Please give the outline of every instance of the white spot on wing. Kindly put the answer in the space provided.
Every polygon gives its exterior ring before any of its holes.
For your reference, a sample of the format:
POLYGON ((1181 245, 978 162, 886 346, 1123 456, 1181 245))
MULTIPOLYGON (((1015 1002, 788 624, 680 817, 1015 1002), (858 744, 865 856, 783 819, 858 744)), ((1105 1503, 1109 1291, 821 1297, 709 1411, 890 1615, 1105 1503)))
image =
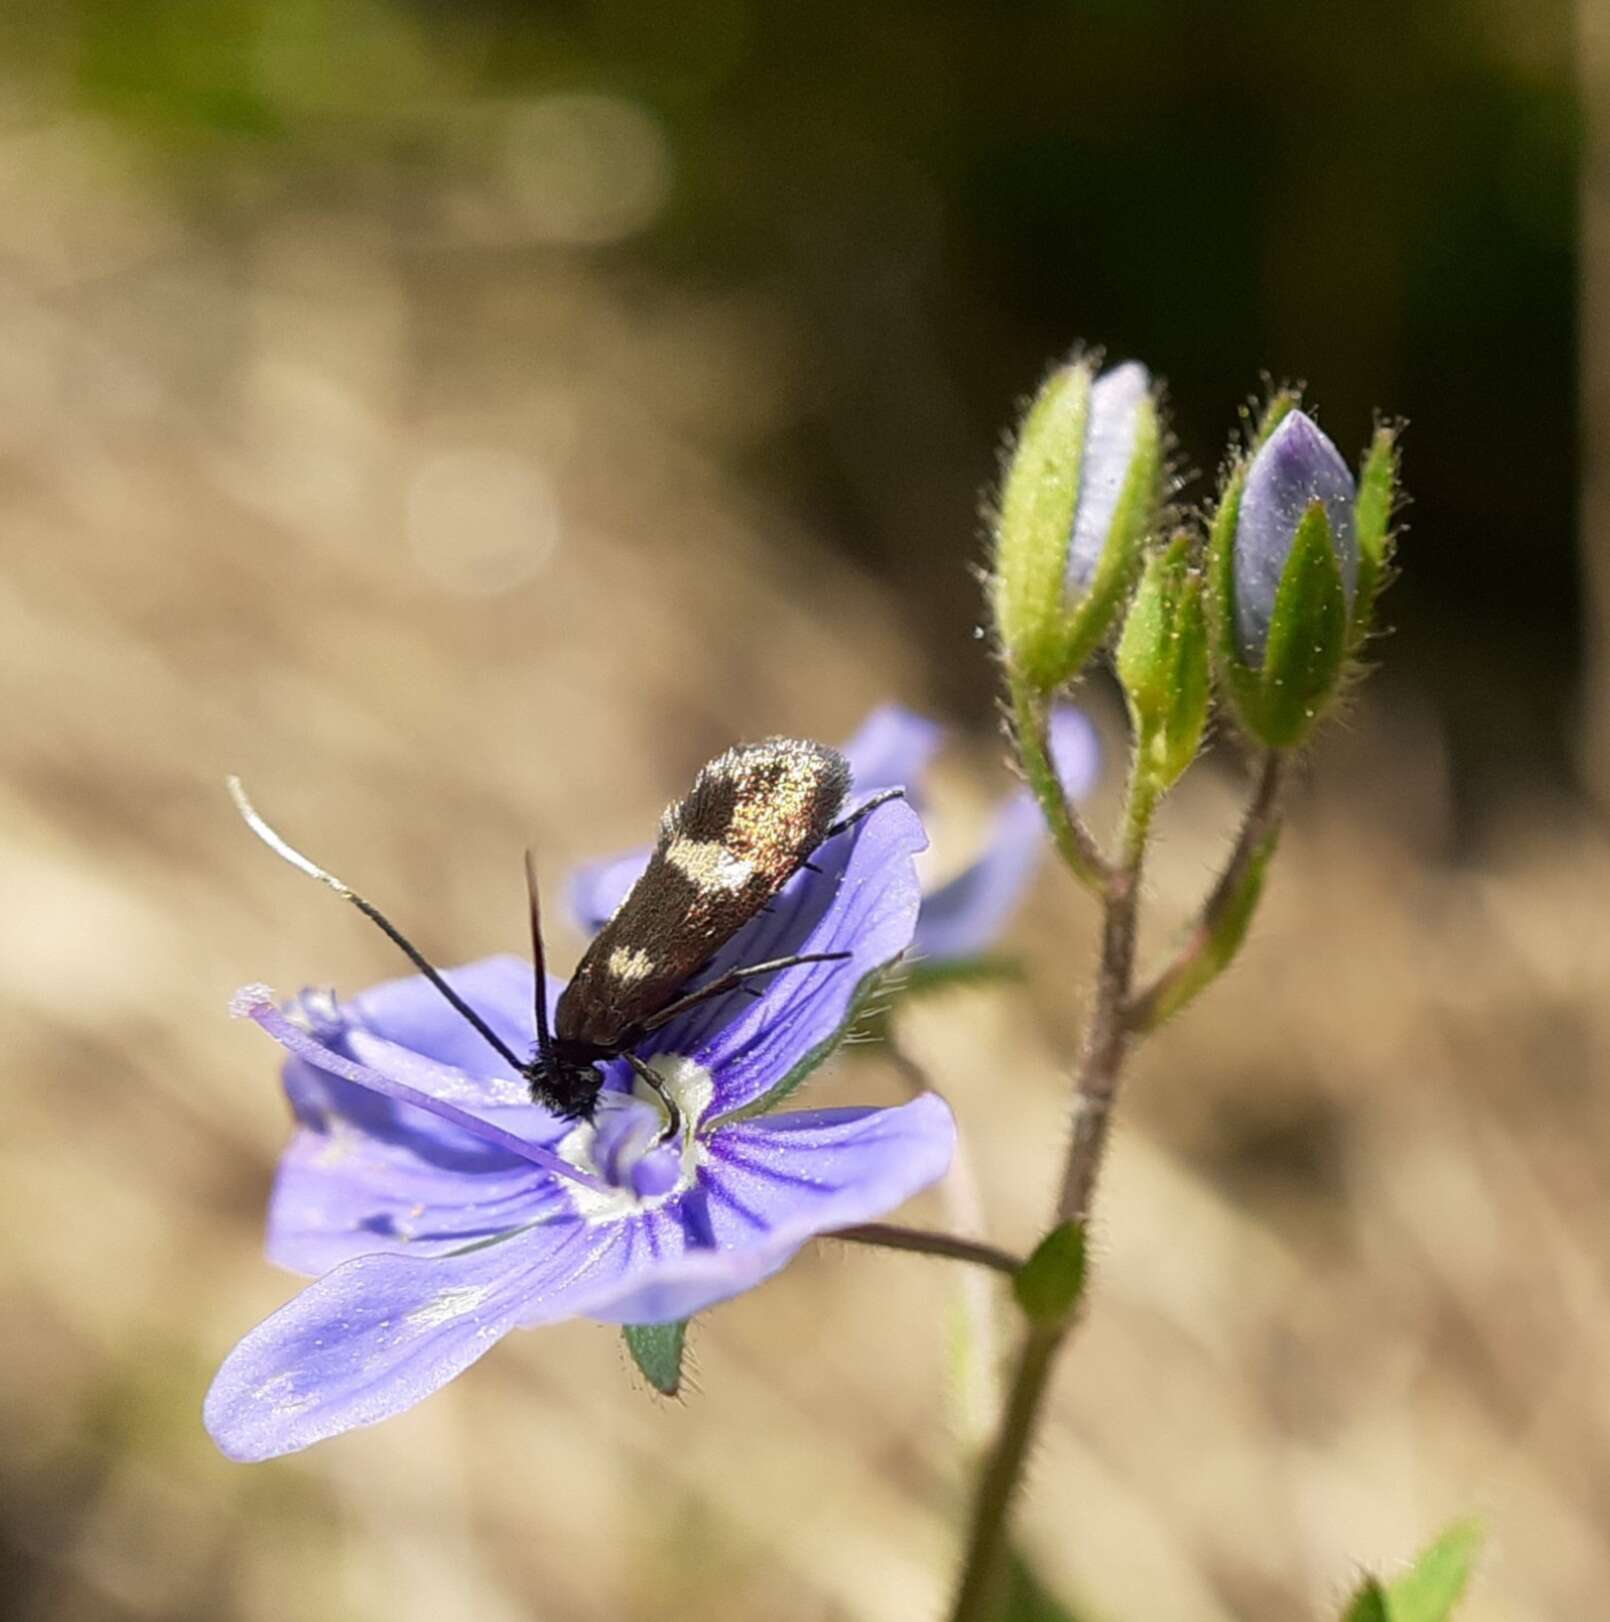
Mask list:
POLYGON ((618 946, 610 954, 607 966, 611 975, 625 983, 640 980, 652 971, 654 964, 653 956, 641 947, 618 946))
POLYGON ((667 862, 702 890, 735 891, 742 889, 756 871, 754 863, 736 854, 718 841, 697 841, 679 838, 670 842, 665 853, 667 862))

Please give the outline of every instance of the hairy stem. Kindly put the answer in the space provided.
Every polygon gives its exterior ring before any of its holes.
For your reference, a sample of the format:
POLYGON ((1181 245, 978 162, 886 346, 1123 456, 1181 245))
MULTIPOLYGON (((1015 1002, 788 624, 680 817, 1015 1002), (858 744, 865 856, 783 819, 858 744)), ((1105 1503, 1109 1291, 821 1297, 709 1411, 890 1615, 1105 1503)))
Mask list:
POLYGON ((962 1575, 951 1617, 954 1622, 986 1622, 996 1614, 998 1597, 1004 1576, 1009 1507, 1022 1482, 1024 1465, 1037 1423, 1041 1405, 1065 1329, 1043 1325, 1032 1325, 1022 1345, 1010 1384, 1010 1394, 997 1437, 980 1479, 962 1575))
POLYGON ((1011 680, 1012 726, 1018 755, 1027 783, 1037 800, 1062 860, 1083 885, 1098 893, 1107 876, 1108 865, 1094 839, 1070 803, 1049 751, 1049 699, 1014 676, 1011 680))
POLYGON ((1264 754, 1254 792, 1229 860, 1208 897, 1187 940, 1172 962, 1130 1000, 1123 1021, 1133 1033, 1148 1032, 1176 1014, 1229 966, 1244 939, 1259 898, 1264 870, 1271 856, 1279 831, 1287 755, 1273 749, 1264 754))
POLYGON ((1087 1220, 1109 1133, 1112 1110, 1129 1036, 1125 1015, 1134 967, 1141 866, 1157 795, 1151 781, 1137 768, 1132 774, 1126 805, 1123 851, 1104 889, 1101 953, 1093 1005, 1075 1077, 1071 1139, 1056 1208, 1056 1222, 1087 1220))
MULTIPOLYGON (((1141 866, 1157 796, 1156 786, 1137 761, 1132 768, 1125 806, 1122 849, 1117 864, 1105 865, 1102 884, 1103 928, 1094 1002, 1074 1080, 1072 1133, 1052 1226, 1087 1219, 1108 1136, 1111 1113, 1128 1040, 1124 1016, 1133 969, 1141 866)), ((953 1622, 985 1622, 1001 1583, 1008 1537, 1008 1517, 1058 1352, 1068 1334, 1068 1322, 1030 1324, 1011 1380, 1006 1409, 976 1493, 966 1558, 952 1614, 953 1622)))
POLYGON ((830 1231, 824 1237, 978 1264, 1008 1275, 1016 1275, 1024 1259, 990 1243, 959 1236, 883 1223, 867 1223, 830 1231))

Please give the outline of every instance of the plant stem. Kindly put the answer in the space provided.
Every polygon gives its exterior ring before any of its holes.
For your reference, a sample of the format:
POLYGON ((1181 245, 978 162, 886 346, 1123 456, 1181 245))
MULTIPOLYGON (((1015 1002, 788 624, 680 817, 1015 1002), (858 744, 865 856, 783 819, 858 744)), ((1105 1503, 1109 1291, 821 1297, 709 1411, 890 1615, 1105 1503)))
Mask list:
MULTIPOLYGON (((1087 1219, 1107 1139, 1112 1108, 1129 1035, 1123 1018, 1133 971, 1141 865, 1158 792, 1138 760, 1132 766, 1125 807, 1121 856, 1115 865, 1103 864, 1103 927, 1095 999, 1074 1081, 1072 1134, 1052 1225, 1087 1219)), ((1005 1413, 977 1491, 965 1563, 952 1615, 953 1622, 986 1622, 1000 1580, 1007 1543, 1008 1514, 1056 1358, 1070 1324, 1030 1324, 1011 1380, 1005 1413)))
POLYGON ((1120 860, 1109 872, 1103 895, 1102 942, 1095 997, 1075 1078, 1071 1140, 1056 1208, 1056 1223, 1087 1220, 1109 1132, 1112 1109, 1129 1035, 1125 1015, 1134 967, 1141 866, 1157 794, 1149 778, 1137 769, 1132 772, 1126 803, 1123 848, 1120 860))
POLYGON ((987 1242, 926 1230, 907 1228, 896 1224, 867 1223, 830 1231, 823 1237, 974 1263, 1011 1276, 1016 1274, 1022 1264, 1023 1258, 987 1242))
POLYGON ((1124 1015, 1126 1027, 1135 1034, 1150 1031, 1174 1015, 1216 978, 1232 961, 1246 933, 1261 890, 1262 877, 1279 831, 1287 755, 1271 749, 1263 757, 1254 793, 1227 864, 1203 906, 1195 927, 1174 960, 1132 999, 1124 1015))
POLYGON ((1094 839, 1071 804, 1051 758, 1048 739, 1049 705, 1046 697, 1015 677, 1010 680, 1012 725, 1018 755, 1027 783, 1036 797, 1063 862, 1083 885, 1098 893, 1108 875, 1108 864, 1094 839))
POLYGON ((1008 1515, 1011 1500, 1021 1485, 1023 1467, 1057 1352, 1066 1331, 1064 1326, 1032 1325, 1022 1345, 1010 1385, 1010 1393, 995 1444, 980 1479, 960 1586, 952 1613, 953 1622, 985 1622, 992 1617, 1004 1572, 1008 1515))

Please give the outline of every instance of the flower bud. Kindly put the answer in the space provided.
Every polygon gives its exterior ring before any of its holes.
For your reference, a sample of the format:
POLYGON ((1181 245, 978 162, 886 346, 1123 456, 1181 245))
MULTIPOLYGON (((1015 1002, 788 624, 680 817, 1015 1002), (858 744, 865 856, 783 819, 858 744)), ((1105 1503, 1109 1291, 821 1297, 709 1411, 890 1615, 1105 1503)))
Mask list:
POLYGON ((1303 411, 1291 410, 1255 453, 1247 470, 1234 536, 1234 607, 1237 650, 1245 664, 1257 666, 1265 656, 1278 595, 1300 527, 1316 502, 1327 526, 1330 546, 1349 604, 1356 590, 1358 552, 1353 523, 1354 479, 1332 443, 1303 411))
POLYGON ((1168 791, 1195 758, 1206 722, 1210 697, 1209 642, 1203 599, 1203 579, 1191 563, 1191 536, 1182 532, 1165 548, 1149 557, 1126 618, 1116 657, 1117 672, 1128 699, 1141 769, 1149 774, 1156 794, 1168 791))
POLYGON ((1075 676, 1109 630, 1133 578, 1141 546, 1158 506, 1161 468, 1160 431, 1148 373, 1138 362, 1128 362, 1097 377, 1092 361, 1081 358, 1060 368, 1047 380, 1027 414, 1005 478, 995 526, 994 612, 1002 648, 1013 673, 1042 692, 1051 692, 1075 676))
POLYGON ((1351 642, 1350 609, 1356 597, 1359 569, 1354 480, 1331 441, 1286 396, 1274 402, 1253 455, 1232 472, 1213 526, 1212 563, 1220 625, 1217 639, 1226 687, 1243 724, 1256 739, 1273 748, 1301 743, 1335 692, 1351 642))

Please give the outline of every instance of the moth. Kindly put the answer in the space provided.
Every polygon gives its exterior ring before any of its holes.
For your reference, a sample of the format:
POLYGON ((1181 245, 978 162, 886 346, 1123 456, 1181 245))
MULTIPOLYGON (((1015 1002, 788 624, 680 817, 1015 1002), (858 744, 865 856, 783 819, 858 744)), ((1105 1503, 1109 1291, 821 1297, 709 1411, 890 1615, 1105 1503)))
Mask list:
POLYGON ((584 954, 549 1020, 544 951, 535 865, 528 850, 526 868, 535 979, 535 1049, 520 1058, 378 909, 287 843, 252 807, 237 778, 228 782, 237 807, 253 831, 279 855, 344 897, 381 929, 452 1006, 526 1082, 533 1098, 566 1119, 591 1120, 603 1086, 602 1062, 623 1057, 663 1104, 668 1118, 662 1136, 673 1137, 681 1130, 679 1111, 657 1075, 633 1050, 648 1036, 694 1006, 795 966, 847 958, 847 952, 801 953, 735 967, 705 982, 692 984, 737 933, 771 903, 819 847, 904 790, 883 789, 846 813, 852 773, 842 753, 813 741, 775 737, 726 750, 699 770, 687 795, 666 808, 648 865, 584 954))

